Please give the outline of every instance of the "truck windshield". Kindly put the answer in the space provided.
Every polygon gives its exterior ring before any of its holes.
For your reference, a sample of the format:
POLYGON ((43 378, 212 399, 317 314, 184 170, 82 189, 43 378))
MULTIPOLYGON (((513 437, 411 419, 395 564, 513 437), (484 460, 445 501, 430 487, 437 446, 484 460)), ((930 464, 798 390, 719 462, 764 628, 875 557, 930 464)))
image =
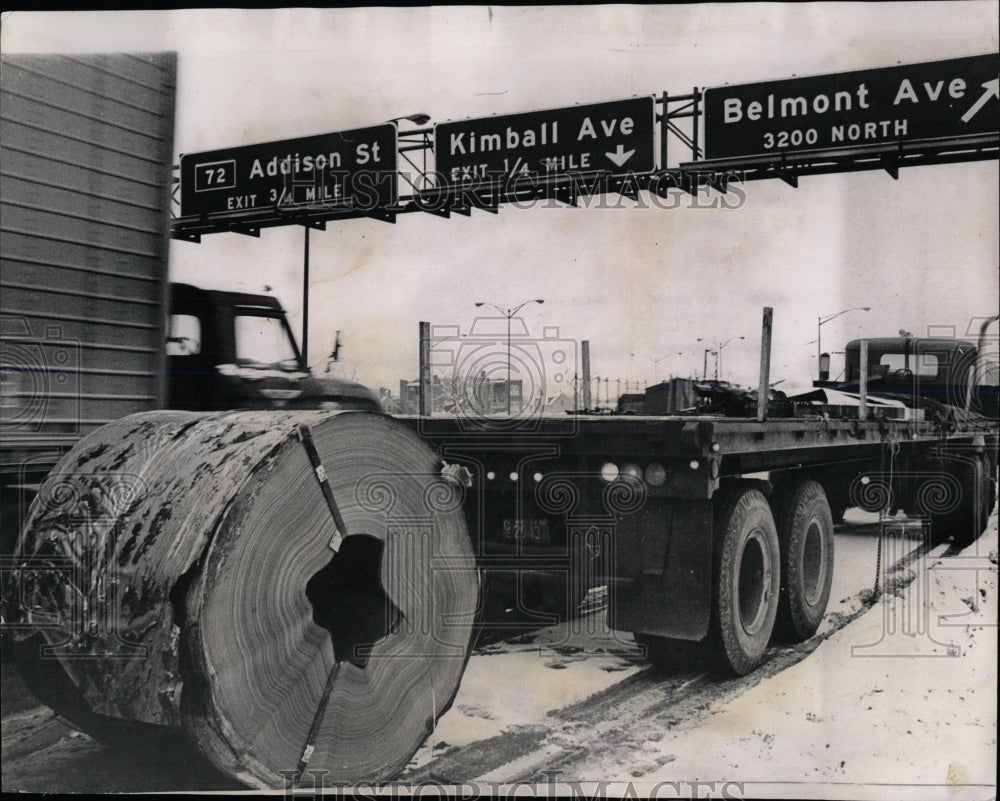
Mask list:
POLYGON ((939 359, 935 353, 923 352, 918 354, 888 353, 881 354, 878 367, 873 367, 870 372, 888 377, 899 377, 905 375, 915 375, 927 378, 936 378, 938 374, 939 359))
POLYGON ((236 362, 239 366, 296 370, 301 368, 288 332, 281 317, 256 314, 237 314, 235 318, 235 338, 236 362))

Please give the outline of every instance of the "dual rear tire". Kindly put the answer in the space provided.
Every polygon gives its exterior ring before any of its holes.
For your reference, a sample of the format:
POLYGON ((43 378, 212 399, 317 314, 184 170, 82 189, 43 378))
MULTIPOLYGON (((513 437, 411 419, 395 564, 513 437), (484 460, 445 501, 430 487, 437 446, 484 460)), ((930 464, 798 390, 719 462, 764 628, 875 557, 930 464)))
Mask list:
POLYGON ((822 486, 814 481, 806 480, 779 494, 774 503, 781 554, 781 588, 777 619, 777 629, 780 634, 796 642, 804 641, 815 634, 824 616, 832 583, 834 550, 833 517, 822 486))
POLYGON ((780 587, 780 549, 777 528, 769 505, 763 493, 755 488, 733 492, 723 499, 715 524, 714 576, 709 645, 723 660, 726 667, 737 675, 745 675, 759 664, 769 643, 777 613, 780 587))
MULTIPOLYGON (((713 582, 709 633, 700 650, 709 652, 713 662, 732 674, 745 675, 761 664, 774 631, 797 642, 813 636, 824 616, 832 580, 833 552, 833 520, 823 489, 817 482, 805 480, 775 494, 771 503, 758 488, 738 487, 729 489, 720 497, 714 524, 713 582)), ((646 648, 647 658, 660 668, 676 668, 691 660, 694 644, 659 636, 638 634, 635 639, 646 648)))

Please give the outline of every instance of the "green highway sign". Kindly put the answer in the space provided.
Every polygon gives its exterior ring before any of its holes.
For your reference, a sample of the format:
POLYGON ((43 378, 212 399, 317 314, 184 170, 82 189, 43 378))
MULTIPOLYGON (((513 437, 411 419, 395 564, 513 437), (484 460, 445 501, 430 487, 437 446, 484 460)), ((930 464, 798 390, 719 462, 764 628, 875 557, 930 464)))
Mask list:
POLYGON ((714 159, 806 151, 820 151, 922 140, 998 133, 1000 114, 1000 57, 997 53, 917 64, 707 89, 705 93, 705 159, 714 159))
POLYGON ((380 209, 396 202, 397 182, 396 126, 388 123, 365 128, 185 155, 180 159, 181 199, 181 216, 272 213, 276 210, 325 209, 335 212, 380 209))
POLYGON ((543 179, 583 173, 606 173, 614 175, 649 172, 654 169, 654 103, 651 95, 603 103, 437 124, 434 130, 434 148, 437 172, 447 186, 480 185, 487 182, 509 183, 519 178, 543 179))

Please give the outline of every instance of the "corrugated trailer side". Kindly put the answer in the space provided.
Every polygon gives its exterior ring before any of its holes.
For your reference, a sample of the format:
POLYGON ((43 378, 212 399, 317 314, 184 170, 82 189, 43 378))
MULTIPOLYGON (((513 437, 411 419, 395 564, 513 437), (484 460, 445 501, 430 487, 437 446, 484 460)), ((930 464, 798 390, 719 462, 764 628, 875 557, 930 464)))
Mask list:
POLYGON ((98 426, 128 414, 164 406, 164 362, 171 167, 173 144, 176 54, 158 53, 137 55, 5 55, 0 62, 0 306, 2 362, 2 468, 8 482, 27 465, 42 466, 98 426))
POLYGON ((78 440, 105 423, 135 412, 163 408, 166 395, 164 346, 168 280, 169 216, 173 153, 176 53, 77 55, 4 55, 0 60, 0 553, 10 553, 33 490, 61 456, 78 440))

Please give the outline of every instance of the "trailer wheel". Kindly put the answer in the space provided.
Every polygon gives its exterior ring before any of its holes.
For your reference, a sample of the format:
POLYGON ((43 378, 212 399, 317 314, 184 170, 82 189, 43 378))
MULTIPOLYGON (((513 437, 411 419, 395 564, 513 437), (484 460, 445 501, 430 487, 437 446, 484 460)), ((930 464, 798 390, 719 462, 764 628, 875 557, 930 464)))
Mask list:
POLYGON ((757 489, 743 489, 722 502, 717 516, 714 534, 715 540, 713 602, 710 636, 726 667, 736 675, 746 675, 760 662, 769 641, 775 621, 780 585, 780 562, 778 537, 770 508, 763 494, 757 489))
POLYGON ((796 641, 806 640, 816 632, 823 618, 828 601, 832 581, 834 545, 832 516, 823 487, 812 480, 799 483, 788 492, 779 495, 774 505, 781 557, 781 585, 776 626, 784 634, 796 641))

